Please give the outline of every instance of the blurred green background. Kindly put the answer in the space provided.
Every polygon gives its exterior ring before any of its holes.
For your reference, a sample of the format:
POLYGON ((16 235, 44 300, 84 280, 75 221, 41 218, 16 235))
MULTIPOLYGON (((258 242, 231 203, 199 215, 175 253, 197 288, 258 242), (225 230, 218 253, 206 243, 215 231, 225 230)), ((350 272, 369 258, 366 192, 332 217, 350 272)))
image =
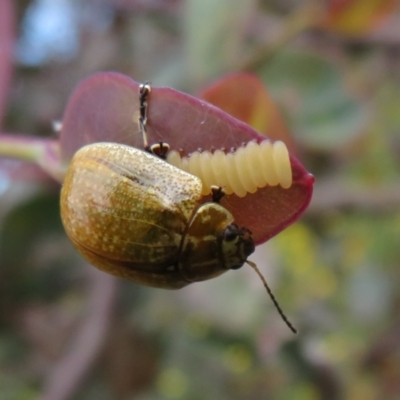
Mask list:
POLYGON ((298 147, 299 159, 316 176, 315 195, 309 208, 300 221, 259 248, 253 258, 266 277, 286 314, 301 332, 294 337, 281 320, 255 273, 249 267, 175 292, 147 288, 110 278, 85 265, 64 234, 58 211, 59 186, 47 180, 19 179, 11 182, 0 169, 0 399, 5 400, 47 399, 232 400, 400 399, 400 112, 400 7, 391 1, 306 2, 270 0, 22 0, 11 2, 15 13, 15 60, 3 131, 55 137, 50 123, 61 118, 70 93, 82 79, 99 70, 116 70, 141 81, 173 87, 194 94, 231 72, 251 71, 260 77, 283 114, 298 147), (340 3, 350 5, 335 15, 335 8, 319 8, 340 3))

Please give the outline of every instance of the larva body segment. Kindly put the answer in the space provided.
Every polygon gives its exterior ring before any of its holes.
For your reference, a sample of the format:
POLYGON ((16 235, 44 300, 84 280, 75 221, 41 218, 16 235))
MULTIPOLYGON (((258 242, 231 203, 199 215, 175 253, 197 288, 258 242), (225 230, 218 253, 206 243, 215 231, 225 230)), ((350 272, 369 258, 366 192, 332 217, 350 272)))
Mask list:
POLYGON ((260 145, 260 150, 258 154, 262 167, 263 174, 266 181, 269 186, 274 186, 278 185, 279 181, 276 171, 274 163, 273 152, 274 149, 270 141, 263 141, 260 145))
MULTIPOLYGON (((189 159, 185 157, 180 162, 180 168, 185 171, 189 172, 190 170, 190 168, 189 159)), ((192 173, 192 174, 196 176, 200 176, 200 173, 199 175, 192 173)))
POLYGON ((251 161, 246 153, 246 147, 240 147, 236 152, 234 156, 235 164, 239 179, 240 183, 242 184, 244 189, 249 193, 255 193, 257 190, 257 186, 254 182, 251 173, 250 169, 251 165, 251 161))
POLYGON ((246 147, 247 152, 248 156, 247 159, 249 163, 249 168, 251 176, 254 182, 258 188, 266 187, 267 183, 263 175, 262 168, 262 164, 260 159, 259 161, 258 151, 259 153, 259 145, 254 142, 249 142, 246 147))
POLYGON ((218 149, 213 153, 213 156, 211 162, 211 163, 215 178, 216 178, 216 182, 219 182, 219 186, 223 187, 226 194, 231 195, 229 194, 233 194, 233 191, 229 184, 228 177, 225 169, 221 168, 222 162, 223 163, 226 156, 226 155, 222 150, 218 149))
POLYGON ((201 175, 204 179, 204 183, 202 178, 202 181, 203 185, 203 189, 202 194, 207 195, 210 191, 211 185, 215 185, 216 179, 214 175, 211 163, 212 155, 209 151, 205 151, 201 153, 200 154, 200 169, 202 174, 201 175))
POLYGON ((191 153, 188 157, 181 157, 178 151, 173 150, 168 153, 167 161, 173 165, 200 178, 203 186, 202 195, 210 194, 212 185, 221 186, 228 195, 233 193, 240 197, 244 197, 248 193, 254 193, 259 188, 279 185, 283 188, 290 188, 292 183, 292 172, 289 154, 285 144, 279 141, 272 143, 267 139, 259 143, 251 142, 235 151, 226 153, 219 149, 212 153, 208 151, 191 153))
POLYGON ((274 143, 274 150, 273 155, 275 168, 277 173, 280 185, 285 189, 290 187, 292 183, 291 165, 286 161, 289 157, 287 148, 283 142, 277 141, 279 142, 274 143))
POLYGON ((228 153, 225 159, 225 163, 221 166, 224 167, 227 172, 228 180, 233 191, 236 195, 240 197, 244 197, 245 196, 247 192, 243 185, 241 184, 236 167, 235 162, 235 157, 234 153, 228 153))
POLYGON ((176 151, 170 151, 168 155, 168 162, 172 165, 178 167, 182 169, 181 166, 181 158, 178 152, 176 151))
POLYGON ((188 164, 188 169, 187 171, 194 175, 199 177, 202 176, 201 165, 200 159, 201 153, 197 152, 196 152, 189 158, 185 157, 182 160, 184 164, 185 160, 187 160, 188 164))

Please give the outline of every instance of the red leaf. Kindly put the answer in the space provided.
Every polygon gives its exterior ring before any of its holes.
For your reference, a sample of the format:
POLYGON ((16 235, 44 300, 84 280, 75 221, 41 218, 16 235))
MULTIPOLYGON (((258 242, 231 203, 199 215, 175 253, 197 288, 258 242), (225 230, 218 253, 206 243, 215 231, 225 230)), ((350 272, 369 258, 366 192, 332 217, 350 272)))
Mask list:
MULTIPOLYGON (((86 144, 103 141, 122 143, 139 148, 143 148, 142 138, 139 132, 137 121, 139 105, 138 96, 138 83, 121 74, 111 73, 101 73, 90 78, 80 84, 70 99, 64 116, 61 137, 61 153, 64 160, 68 160, 76 150, 86 144)), ((181 149, 184 155, 200 149, 212 149, 237 147, 254 139, 258 141, 266 139, 244 123, 232 117, 221 110, 203 101, 169 88, 153 88, 149 97, 148 122, 148 135, 150 144, 162 141, 166 142, 174 149, 181 149)), ((283 189, 279 187, 267 187, 241 198, 234 195, 224 197, 220 203, 232 212, 238 225, 248 227, 253 233, 253 238, 257 244, 262 243, 296 220, 308 206, 312 193, 313 178, 293 156, 291 159, 294 181, 291 189, 283 189)))

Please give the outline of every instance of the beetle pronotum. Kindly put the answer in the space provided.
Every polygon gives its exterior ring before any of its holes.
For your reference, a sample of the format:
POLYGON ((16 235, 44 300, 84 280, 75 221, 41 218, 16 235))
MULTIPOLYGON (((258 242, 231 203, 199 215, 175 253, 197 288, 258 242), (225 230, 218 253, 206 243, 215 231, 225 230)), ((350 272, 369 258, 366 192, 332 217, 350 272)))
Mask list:
POLYGON ((191 153, 189 157, 181 157, 178 151, 174 150, 170 151, 167 156, 167 161, 173 165, 186 171, 200 178, 203 184, 203 195, 209 194, 213 185, 222 187, 226 194, 234 194, 242 198, 248 193, 254 193, 260 188, 279 185, 285 188, 290 188, 292 184, 292 172, 289 154, 286 146, 281 140, 271 143, 268 139, 258 143, 251 141, 245 146, 241 147, 234 152, 225 153, 221 150, 216 150, 212 153, 208 151, 197 152, 191 153))

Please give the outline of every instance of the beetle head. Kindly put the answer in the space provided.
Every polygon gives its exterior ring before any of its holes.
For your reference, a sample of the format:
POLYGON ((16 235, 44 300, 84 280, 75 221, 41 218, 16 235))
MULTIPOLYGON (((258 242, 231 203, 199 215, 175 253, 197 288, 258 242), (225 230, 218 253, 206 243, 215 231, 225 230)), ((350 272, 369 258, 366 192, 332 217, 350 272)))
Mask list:
POLYGON ((221 265, 226 269, 237 269, 243 266, 249 255, 253 253, 255 249, 255 246, 250 231, 246 228, 239 228, 236 224, 232 223, 226 227, 218 238, 218 246, 220 254, 219 255, 221 265))

